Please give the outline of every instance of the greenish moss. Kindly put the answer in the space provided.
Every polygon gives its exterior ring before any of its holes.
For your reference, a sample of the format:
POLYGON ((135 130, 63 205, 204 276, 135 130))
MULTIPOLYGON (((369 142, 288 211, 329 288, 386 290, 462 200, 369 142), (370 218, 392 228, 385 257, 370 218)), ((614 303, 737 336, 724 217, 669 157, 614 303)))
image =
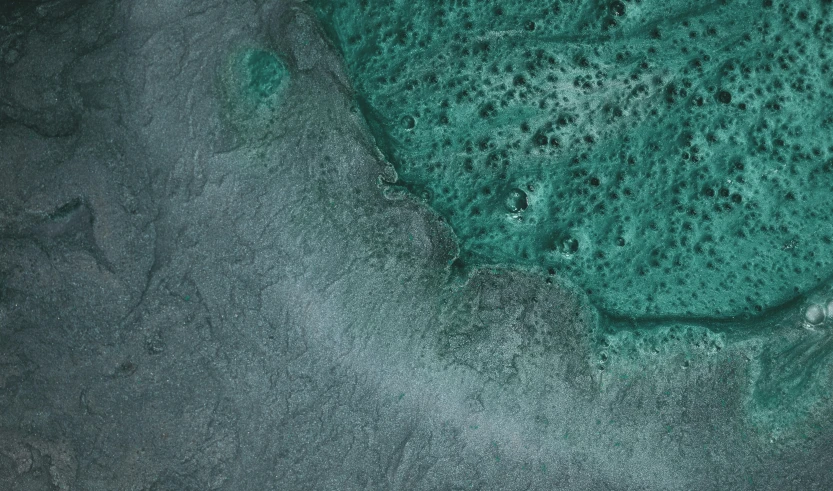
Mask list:
POLYGON ((755 315, 784 304, 816 287, 833 274, 833 89, 831 73, 833 46, 833 12, 829 2, 752 1, 693 3, 679 0, 522 2, 456 0, 411 2, 321 0, 312 2, 343 53, 362 108, 380 148, 394 164, 407 190, 419 192, 450 223, 460 238, 463 265, 504 263, 549 270, 580 285, 603 312, 627 318, 725 319, 738 315, 755 315))

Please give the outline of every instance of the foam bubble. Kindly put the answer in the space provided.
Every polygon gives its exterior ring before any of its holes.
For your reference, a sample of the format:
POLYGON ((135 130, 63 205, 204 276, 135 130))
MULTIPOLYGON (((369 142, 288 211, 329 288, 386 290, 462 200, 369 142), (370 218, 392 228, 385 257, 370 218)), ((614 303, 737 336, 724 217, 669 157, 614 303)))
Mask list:
POLYGON ((527 200, 527 196, 525 192, 519 189, 514 189, 510 191, 505 201, 505 206, 510 212, 515 213, 522 211, 527 208, 528 204, 527 200))
POLYGON ((408 130, 409 130, 414 128, 416 123, 414 118, 410 115, 406 115, 401 118, 401 123, 402 127, 408 130))
POLYGON ((825 319, 825 308, 817 304, 813 304, 808 306, 805 312, 805 320, 809 323, 813 325, 817 325, 822 323, 825 319))

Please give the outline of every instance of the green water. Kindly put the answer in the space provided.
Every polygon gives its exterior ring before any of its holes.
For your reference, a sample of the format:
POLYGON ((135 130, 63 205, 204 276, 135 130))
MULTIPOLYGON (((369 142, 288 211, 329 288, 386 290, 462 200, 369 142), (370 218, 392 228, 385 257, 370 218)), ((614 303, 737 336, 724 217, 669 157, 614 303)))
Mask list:
POLYGON ((224 116, 231 127, 235 128, 240 139, 251 142, 268 140, 273 137, 271 131, 280 116, 280 107, 290 80, 289 71, 284 62, 271 50, 259 47, 245 46, 235 51, 229 58, 220 76, 222 80, 221 86, 225 112, 224 116))
POLYGON ((266 100, 275 95, 282 87, 284 81, 288 74, 285 66, 277 58, 274 54, 264 50, 253 50, 243 56, 242 62, 245 68, 245 82, 251 96, 258 102, 266 100))
POLYGON ((817 287, 833 274, 833 73, 833 7, 829 1, 785 2, 576 1, 546 2, 392 1, 314 2, 323 22, 343 54, 361 106, 380 148, 398 171, 401 185, 424 199, 450 223, 460 240, 462 265, 510 264, 557 275, 578 284, 604 313, 629 318, 725 318, 767 312, 817 287))

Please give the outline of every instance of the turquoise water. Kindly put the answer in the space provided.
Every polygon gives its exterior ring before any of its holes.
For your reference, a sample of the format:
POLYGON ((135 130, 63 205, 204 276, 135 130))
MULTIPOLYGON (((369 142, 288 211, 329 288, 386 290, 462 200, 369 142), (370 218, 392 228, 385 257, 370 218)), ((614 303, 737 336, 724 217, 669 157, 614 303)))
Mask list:
POLYGON ((719 2, 695 4, 675 1, 583 2, 387 2, 368 0, 359 2, 315 2, 322 20, 343 54, 362 109, 380 148, 399 172, 399 184, 424 199, 448 221, 459 238, 462 255, 457 265, 509 264, 559 276, 580 286, 602 312, 622 318, 722 319, 763 314, 805 294, 833 274, 833 103, 830 67, 833 50, 833 15, 830 2, 719 2))

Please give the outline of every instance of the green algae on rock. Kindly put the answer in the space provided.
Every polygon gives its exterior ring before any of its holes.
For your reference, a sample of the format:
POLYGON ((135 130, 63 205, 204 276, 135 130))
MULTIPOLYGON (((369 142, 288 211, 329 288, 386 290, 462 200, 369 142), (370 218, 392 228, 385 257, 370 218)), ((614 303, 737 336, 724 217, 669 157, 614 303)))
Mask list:
POLYGON ((458 233, 466 264, 503 263, 550 270, 579 284, 602 311, 621 317, 723 318, 758 314, 812 289, 833 274, 833 121, 831 58, 833 51, 833 7, 827 2, 738 1, 696 5, 683 1, 541 2, 476 2, 464 0, 395 2, 367 1, 312 2, 344 55, 360 103, 378 144, 409 189, 418 189, 458 233))

